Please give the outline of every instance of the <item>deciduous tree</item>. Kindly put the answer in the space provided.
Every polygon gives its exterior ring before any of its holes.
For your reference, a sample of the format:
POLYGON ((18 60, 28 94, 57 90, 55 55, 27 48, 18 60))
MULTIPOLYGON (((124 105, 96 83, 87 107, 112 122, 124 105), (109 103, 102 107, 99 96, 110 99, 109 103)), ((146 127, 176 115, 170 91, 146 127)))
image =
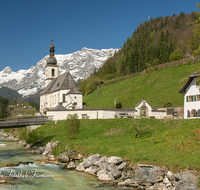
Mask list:
POLYGON ((76 114, 72 115, 70 113, 67 117, 66 124, 66 131, 69 139, 76 139, 76 137, 79 132, 81 124, 80 125, 80 120, 78 119, 78 115, 76 114))

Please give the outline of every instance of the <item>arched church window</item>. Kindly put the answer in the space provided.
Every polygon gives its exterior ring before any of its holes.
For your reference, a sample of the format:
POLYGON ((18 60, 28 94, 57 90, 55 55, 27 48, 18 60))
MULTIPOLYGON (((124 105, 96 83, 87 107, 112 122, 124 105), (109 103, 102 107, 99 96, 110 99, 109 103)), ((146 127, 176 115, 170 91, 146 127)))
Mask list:
POLYGON ((191 112, 191 117, 197 117, 197 112, 194 108, 191 112))
POLYGON ((55 76, 55 69, 52 69, 52 76, 55 76))

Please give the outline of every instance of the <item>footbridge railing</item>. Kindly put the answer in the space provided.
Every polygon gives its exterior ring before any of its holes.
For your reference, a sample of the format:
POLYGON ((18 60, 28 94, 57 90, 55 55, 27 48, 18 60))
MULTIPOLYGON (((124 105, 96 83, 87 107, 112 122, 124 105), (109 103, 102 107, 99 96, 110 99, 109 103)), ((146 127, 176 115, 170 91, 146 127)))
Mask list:
POLYGON ((23 127, 33 125, 41 125, 47 123, 52 120, 52 117, 46 116, 38 116, 34 117, 26 117, 12 118, 0 119, 0 129, 8 128, 12 128, 23 127))

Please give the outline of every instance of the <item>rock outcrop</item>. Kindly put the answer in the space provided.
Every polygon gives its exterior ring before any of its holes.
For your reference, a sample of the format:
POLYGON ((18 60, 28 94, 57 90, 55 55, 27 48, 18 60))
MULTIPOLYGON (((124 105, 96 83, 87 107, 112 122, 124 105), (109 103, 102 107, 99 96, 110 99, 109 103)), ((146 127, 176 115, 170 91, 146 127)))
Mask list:
POLYGON ((98 153, 87 158, 82 162, 77 165, 75 169, 79 171, 85 172, 98 177, 99 180, 110 181, 116 182, 118 186, 123 186, 137 188, 137 189, 156 190, 198 190, 197 185, 197 180, 195 176, 191 172, 187 171, 181 173, 173 174, 169 171, 163 166, 162 167, 150 165, 139 164, 135 170, 131 166, 128 167, 128 163, 123 161, 120 157, 111 157, 107 158, 107 156, 101 157, 98 153))

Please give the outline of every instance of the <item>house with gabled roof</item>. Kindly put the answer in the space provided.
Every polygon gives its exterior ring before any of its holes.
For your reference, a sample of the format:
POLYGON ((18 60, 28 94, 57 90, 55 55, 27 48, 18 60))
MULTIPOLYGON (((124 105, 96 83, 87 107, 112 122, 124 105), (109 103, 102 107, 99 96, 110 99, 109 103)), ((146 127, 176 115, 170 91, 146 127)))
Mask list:
POLYGON ((40 94, 40 111, 43 112, 50 109, 54 108, 61 104, 67 109, 73 109, 71 108, 81 109, 82 107, 82 94, 81 92, 70 73, 71 72, 67 72, 59 76, 58 75, 58 67, 56 58, 54 56, 54 51, 55 46, 53 44, 53 40, 50 46, 50 55, 47 59, 47 64, 45 68, 45 88, 40 94))
POLYGON ((135 117, 151 118, 164 119, 162 118, 166 117, 166 112, 165 110, 161 110, 153 108, 145 99, 143 99, 135 106, 135 110, 138 112, 135 112, 135 117))
POLYGON ((183 59, 189 58, 193 58, 194 59, 193 55, 190 54, 188 50, 187 50, 184 56, 183 55, 183 59))
POLYGON ((197 84, 196 80, 199 75, 200 74, 196 72, 189 76, 189 77, 185 84, 181 89, 179 92, 180 93, 184 94, 184 119, 197 118, 199 118, 200 116, 200 93, 199 86, 197 84))

